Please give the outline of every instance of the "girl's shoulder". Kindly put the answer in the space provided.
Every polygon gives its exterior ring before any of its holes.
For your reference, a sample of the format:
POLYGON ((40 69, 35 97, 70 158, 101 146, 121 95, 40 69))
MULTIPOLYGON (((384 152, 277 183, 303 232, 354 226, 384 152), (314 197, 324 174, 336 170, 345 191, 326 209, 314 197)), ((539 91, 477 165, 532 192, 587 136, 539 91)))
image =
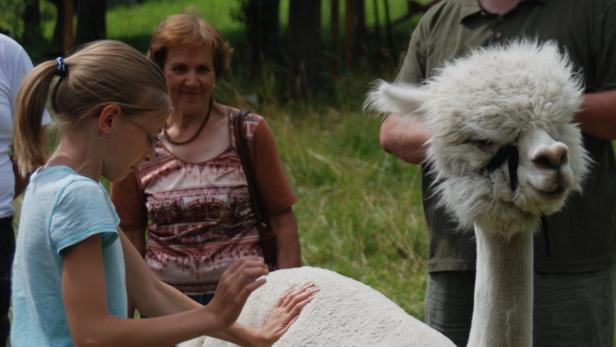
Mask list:
POLYGON ((77 207, 86 206, 107 206, 109 200, 105 188, 97 181, 85 176, 81 175, 72 169, 66 166, 52 166, 41 168, 34 172, 27 190, 26 195, 34 204, 42 207, 49 206, 55 211, 60 204, 64 209, 73 206, 77 207))

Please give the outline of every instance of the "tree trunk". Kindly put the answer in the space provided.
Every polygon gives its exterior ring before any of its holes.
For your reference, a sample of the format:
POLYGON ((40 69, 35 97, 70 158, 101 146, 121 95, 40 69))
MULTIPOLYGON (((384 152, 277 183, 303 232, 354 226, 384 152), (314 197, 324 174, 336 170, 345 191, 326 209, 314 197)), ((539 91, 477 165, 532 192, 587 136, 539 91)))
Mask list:
POLYGON ((74 0, 64 0, 63 3, 64 22, 63 27, 63 55, 67 55, 73 51, 74 47, 73 25, 74 9, 75 4, 74 0))
POLYGON ((362 47, 361 41, 366 37, 364 0, 346 0, 345 13, 345 33, 346 37, 345 44, 345 60, 347 69, 351 69, 356 66, 357 62, 365 51, 365 47, 362 47))
MULTIPOLYGON (((385 11, 385 15, 386 31, 387 44, 389 51, 391 57, 397 57, 399 53, 393 34, 393 30, 391 22, 391 17, 390 13, 389 0, 384 0, 385 11)), ((394 66, 396 62, 394 58, 393 64, 394 62, 394 66)))
MULTIPOLYGON (((381 31, 380 23, 379 4, 379 0, 373 0, 374 27, 377 41, 380 47, 382 38, 381 31)), ((387 0, 384 1, 387 2, 387 0)))
POLYGON ((24 30, 22 40, 23 45, 28 49, 37 43, 42 38, 41 27, 40 4, 39 0, 26 0, 23 14, 24 30))
POLYGON ((280 61, 279 28, 279 6, 280 0, 248 0, 243 7, 243 11, 246 19, 247 36, 250 47, 251 72, 254 76, 259 74, 263 61, 272 61, 276 62, 280 61))
POLYGON ((56 20, 53 33, 52 42, 51 46, 55 48, 63 46, 64 24, 64 0, 49 0, 56 8, 56 20))
POLYGON ((291 90, 292 96, 306 100, 311 98, 318 82, 319 71, 318 64, 320 57, 320 24, 321 0, 291 0, 290 5, 289 18, 288 51, 290 63, 291 81, 291 90))
POLYGON ((106 0, 77 0, 77 12, 78 18, 76 36, 75 41, 77 46, 91 41, 103 39, 106 37, 106 0))
POLYGON ((342 54, 341 53, 339 35, 340 28, 339 11, 339 0, 331 0, 331 9, 330 7, 331 15, 331 21, 330 25, 332 45, 334 54, 333 71, 334 76, 338 77, 339 73, 339 68, 342 54))

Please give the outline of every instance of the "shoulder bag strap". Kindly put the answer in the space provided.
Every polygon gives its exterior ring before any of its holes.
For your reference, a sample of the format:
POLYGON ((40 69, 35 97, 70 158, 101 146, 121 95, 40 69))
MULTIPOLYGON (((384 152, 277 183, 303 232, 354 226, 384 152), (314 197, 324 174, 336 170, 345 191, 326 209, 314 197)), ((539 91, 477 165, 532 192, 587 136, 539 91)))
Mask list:
MULTIPOLYGON (((243 125, 245 116, 249 114, 250 110, 241 110, 236 115, 234 119, 234 131, 237 150, 246 176, 251 204, 256 215, 258 226, 259 235, 261 240, 269 240, 272 234, 268 213, 260 193, 256 179, 256 175, 246 137, 243 131, 243 125)), ((271 262, 271 257, 276 255, 271 255, 265 254, 267 264, 271 262)))

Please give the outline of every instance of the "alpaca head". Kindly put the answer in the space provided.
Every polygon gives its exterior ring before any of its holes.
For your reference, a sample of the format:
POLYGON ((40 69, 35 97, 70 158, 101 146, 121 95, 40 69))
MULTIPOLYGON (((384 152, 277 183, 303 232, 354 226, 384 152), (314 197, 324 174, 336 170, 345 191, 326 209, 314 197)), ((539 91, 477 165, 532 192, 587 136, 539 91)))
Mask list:
POLYGON ((420 86, 378 82, 367 98, 366 106, 383 113, 395 113, 402 116, 420 118, 432 137, 426 145, 427 162, 434 176, 441 203, 453 211, 461 226, 468 227, 477 223, 506 237, 518 232, 536 229, 540 215, 553 213, 562 207, 570 190, 581 190, 581 182, 587 170, 588 157, 582 145, 581 132, 573 122, 573 115, 581 108, 582 94, 581 83, 567 58, 554 43, 539 44, 527 41, 519 41, 505 45, 479 49, 444 66, 435 77, 420 86))

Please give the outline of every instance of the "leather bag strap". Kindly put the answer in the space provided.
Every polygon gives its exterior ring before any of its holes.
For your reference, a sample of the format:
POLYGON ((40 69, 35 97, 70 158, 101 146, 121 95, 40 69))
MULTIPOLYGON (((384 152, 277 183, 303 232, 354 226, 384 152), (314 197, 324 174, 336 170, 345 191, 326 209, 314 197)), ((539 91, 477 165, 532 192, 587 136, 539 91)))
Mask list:
MULTIPOLYGON (((241 110, 236 115, 234 119, 234 129, 236 146, 247 181, 251 205, 254 211, 258 225, 259 236, 262 241, 269 240, 272 234, 268 211, 265 206, 256 181, 256 173, 252 161, 247 141, 247 138, 243 132, 244 118, 251 112, 248 110, 241 110), (270 235, 265 235, 266 232, 270 235)), ((265 261, 269 264, 275 264, 275 254, 267 254, 264 252, 265 261)))

